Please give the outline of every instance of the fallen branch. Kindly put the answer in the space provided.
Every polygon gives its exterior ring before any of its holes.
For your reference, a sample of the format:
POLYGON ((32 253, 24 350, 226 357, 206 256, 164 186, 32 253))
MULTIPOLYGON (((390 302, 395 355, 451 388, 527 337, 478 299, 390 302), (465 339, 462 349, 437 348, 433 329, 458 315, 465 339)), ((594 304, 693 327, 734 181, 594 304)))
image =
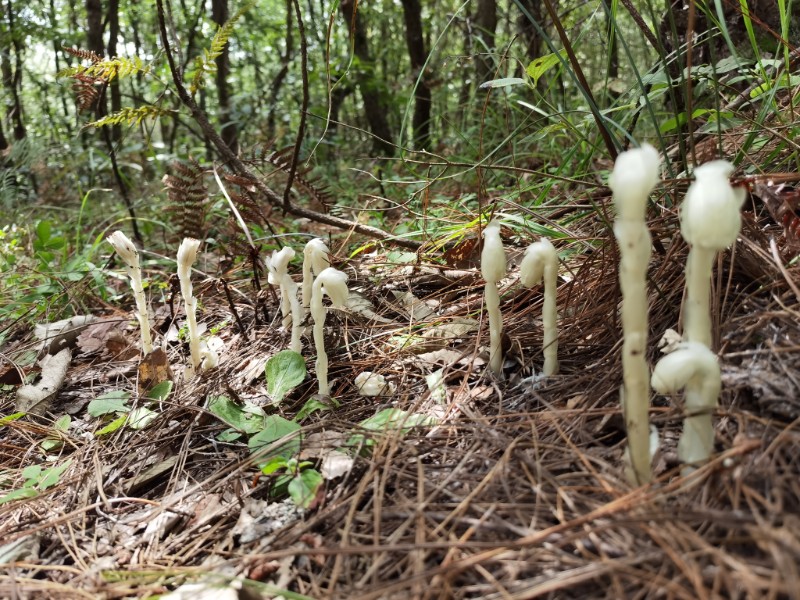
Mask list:
POLYGON ((250 180, 273 206, 284 208, 288 213, 345 230, 351 230, 373 238, 390 241, 398 246, 415 250, 422 246, 422 242, 397 237, 381 229, 305 208, 291 202, 284 203, 283 198, 268 186, 247 167, 224 141, 211 124, 207 116, 190 95, 183 82, 182 76, 175 63, 170 44, 165 18, 163 0, 156 0, 160 35, 172 77, 180 100, 189 110, 193 118, 226 162, 237 174, 250 180))

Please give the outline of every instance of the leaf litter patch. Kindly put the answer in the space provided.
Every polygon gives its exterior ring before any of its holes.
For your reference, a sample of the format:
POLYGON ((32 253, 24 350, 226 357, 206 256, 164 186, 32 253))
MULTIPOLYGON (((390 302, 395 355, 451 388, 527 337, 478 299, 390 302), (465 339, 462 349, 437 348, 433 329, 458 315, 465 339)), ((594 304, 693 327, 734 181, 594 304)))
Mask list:
MULTIPOLYGON (((4 420, 3 495, 18 493, 3 505, 1 556, 10 561, 38 560, 40 571, 51 584, 76 585, 93 594, 100 580, 106 593, 162 594, 209 573, 229 581, 248 578, 312 597, 408 597, 427 587, 435 597, 504 597, 498 590, 528 597, 551 594, 590 598, 623 597, 660 589, 678 597, 695 598, 698 588, 735 596, 744 584, 750 597, 792 594, 787 580, 772 575, 794 562, 800 533, 795 431, 800 335, 791 288, 769 264, 746 260, 769 247, 745 231, 740 261, 724 259, 722 276, 732 284, 718 328, 726 386, 716 418, 715 458, 686 482, 678 479, 675 450, 683 416, 678 404, 656 397, 651 413, 662 434, 653 487, 631 490, 621 469, 624 429, 618 404, 619 371, 616 266, 603 260, 609 249, 574 255, 559 289, 562 375, 526 384, 541 368, 541 291, 520 289, 514 272, 500 285, 507 347, 503 382, 486 374, 488 333, 478 279, 448 277, 431 265, 383 266, 378 258, 356 265, 356 305, 331 313, 326 331, 333 399, 316 398, 312 355, 304 354, 310 373, 269 385, 266 364, 289 344, 277 321, 256 331, 254 342, 226 327, 218 334, 226 342, 218 368, 162 394, 138 390, 136 364, 110 358, 108 343, 79 341, 64 386, 40 422, 20 418, 4 420), (358 395, 354 379, 365 370, 383 375, 395 391, 368 397, 358 395), (140 429, 126 424, 99 436, 103 428, 136 410, 151 417, 140 429), (64 397, 81 397, 65 430, 54 427, 64 397), (42 446, 57 437, 61 446, 42 446)), ((678 323, 684 247, 672 237, 674 217, 662 217, 650 224, 673 260, 654 259, 660 294, 651 314, 651 341, 678 323)), ((204 297, 203 320, 213 324, 230 318, 224 298, 204 297)), ((186 364, 188 349, 176 338, 166 351, 169 365, 186 364)), ((15 412, 7 393, 1 402, 4 416, 15 412)), ((134 331, 116 330, 135 343, 134 331)), ((659 356, 651 343, 650 363, 659 356)))

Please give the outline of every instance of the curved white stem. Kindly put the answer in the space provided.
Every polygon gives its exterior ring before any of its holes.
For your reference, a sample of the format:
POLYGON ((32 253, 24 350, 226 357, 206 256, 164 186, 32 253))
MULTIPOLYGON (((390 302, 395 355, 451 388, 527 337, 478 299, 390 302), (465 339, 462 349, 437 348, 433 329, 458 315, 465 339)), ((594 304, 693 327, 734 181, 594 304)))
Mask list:
POLYGON ((522 284, 529 288, 544 281, 543 326, 543 354, 545 359, 542 373, 546 376, 556 375, 559 369, 558 354, 557 304, 556 303, 558 262, 556 250, 548 240, 544 238, 542 240, 530 245, 526 252, 520 268, 520 275, 522 284))
POLYGON ((489 320, 490 342, 490 368, 494 374, 500 376, 502 373, 503 357, 502 348, 502 315, 500 309, 500 299, 498 287, 496 283, 488 282, 485 285, 485 302, 489 320))
POLYGON ((127 273, 131 281, 131 287, 133 291, 137 310, 136 317, 140 325, 142 344, 142 350, 144 355, 151 353, 153 349, 146 303, 139 261, 138 253, 132 241, 120 231, 114 231, 107 239, 125 264, 127 273))
POLYGON ((313 283, 310 304, 310 311, 314 321, 313 334, 317 355, 315 366, 318 382, 318 394, 325 396, 331 395, 328 379, 328 359, 324 344, 324 324, 326 312, 322 302, 324 293, 329 296, 334 306, 342 306, 346 303, 349 292, 346 284, 347 280, 346 274, 331 267, 328 267, 320 272, 313 283))
POLYGON ((325 243, 322 239, 316 238, 309 241, 304 248, 303 275, 301 295, 302 299, 302 313, 304 317, 309 311, 314 276, 318 275, 321 271, 330 266, 330 262, 328 256, 330 251, 325 243))
POLYGON ((180 283, 181 293, 184 299, 191 358, 191 370, 193 374, 198 373, 202 359, 200 348, 200 341, 196 317, 197 300, 193 295, 193 288, 191 280, 191 271, 200 243, 199 239, 185 238, 180 245, 177 254, 177 273, 180 283))
POLYGON ((684 429, 678 445, 678 456, 685 463, 692 465, 704 462, 709 458, 713 449, 714 435, 712 420, 712 412, 716 406, 721 388, 721 375, 716 355, 703 344, 698 342, 687 342, 680 345, 677 350, 663 357, 656 366, 652 374, 651 383, 654 390, 662 394, 675 393, 685 387, 685 410, 684 429))

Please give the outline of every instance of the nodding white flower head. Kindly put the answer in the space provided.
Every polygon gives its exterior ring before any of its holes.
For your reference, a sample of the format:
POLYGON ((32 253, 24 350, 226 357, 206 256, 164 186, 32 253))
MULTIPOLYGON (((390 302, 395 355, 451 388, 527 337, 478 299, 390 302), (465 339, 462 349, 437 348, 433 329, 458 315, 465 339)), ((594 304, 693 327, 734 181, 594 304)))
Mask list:
POLYGON ((330 251, 324 241, 318 237, 309 241, 304 248, 304 258, 310 261, 311 268, 314 274, 319 274, 321 271, 330 266, 328 255, 330 251))
POLYGON ((177 254, 177 262, 179 266, 185 269, 190 268, 192 264, 194 264, 201 241, 193 238, 184 238, 179 247, 177 254))
POLYGON ((729 177, 734 169, 733 164, 723 160, 716 160, 695 168, 695 180, 690 186, 680 210, 681 232, 685 240, 691 245, 713 250, 723 250, 735 241, 741 227, 741 217, 740 210, 746 196, 744 188, 734 187, 730 184, 729 177))
POLYGON ((126 264, 138 266, 138 253, 133 243, 123 232, 118 230, 112 233, 106 240, 114 247, 114 249, 126 264))
POLYGON ((503 279, 506 274, 506 257, 502 242, 500 235, 500 223, 493 219, 484 229, 483 234, 484 244, 481 256, 481 272, 483 277, 487 282, 496 283, 503 279))
POLYGON ((288 269, 288 265, 295 255, 295 251, 291 247, 287 246, 279 251, 273 251, 272 258, 267 260, 267 265, 269 273, 268 280, 271 285, 280 284, 281 279, 286 275, 288 269))
POLYGON ((617 157, 613 170, 609 178, 609 186, 612 190, 617 211, 622 219, 643 218, 646 208, 646 199, 658 182, 661 159, 657 150, 650 145, 645 143, 639 148, 632 149, 622 153, 617 157))
POLYGON ((331 300, 333 305, 337 307, 343 307, 346 303, 349 296, 349 291, 347 285, 348 278, 347 274, 332 267, 328 267, 320 272, 315 281, 315 285, 320 286, 324 292, 331 300))
POLYGON ((557 254, 555 249, 551 242, 546 238, 542 238, 541 240, 530 245, 527 249, 520 267, 520 280, 523 285, 528 288, 538 284, 543 278, 544 270, 547 265, 557 265, 557 254))

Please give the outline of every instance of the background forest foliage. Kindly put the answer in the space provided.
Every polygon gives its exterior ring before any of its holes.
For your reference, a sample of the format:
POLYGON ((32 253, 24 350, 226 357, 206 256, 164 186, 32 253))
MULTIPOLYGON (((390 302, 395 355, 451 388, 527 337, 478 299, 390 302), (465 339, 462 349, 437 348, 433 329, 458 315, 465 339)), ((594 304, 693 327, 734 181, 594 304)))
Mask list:
MULTIPOLYGON (((487 208, 516 214, 529 231, 569 237, 568 220, 552 227, 532 223, 540 208, 572 202, 581 209, 571 219, 593 210, 590 190, 605 184, 613 157, 633 142, 648 140, 669 156, 667 170, 672 177, 685 176, 687 166, 725 153, 747 173, 759 173, 764 166, 743 161, 748 152, 778 139, 775 157, 794 134, 793 107, 779 109, 779 90, 798 85, 792 70, 797 19, 790 1, 666 5, 648 0, 597 1, 551 0, 416 0, 182 1, 165 5, 165 23, 175 64, 193 99, 226 144, 258 172, 267 185, 286 198, 351 221, 376 226, 410 240, 458 240, 487 208), (746 134, 731 154, 720 146, 725 132, 745 125, 746 134), (762 129, 761 122, 784 113, 787 130, 762 129), (706 138, 712 142, 698 151, 692 141, 706 138)), ((124 228, 152 247, 170 243, 186 232, 217 242, 232 256, 244 254, 212 167, 221 173, 264 250, 277 246, 279 236, 309 227, 287 218, 236 177, 208 135, 182 102, 169 68, 154 4, 113 0, 4 0, 0 31, 2 90, 0 203, 4 213, 0 244, 0 266, 14 275, 4 283, 15 292, 0 317, 16 317, 77 301, 65 291, 67 282, 83 282, 103 299, 107 293, 99 267, 99 241, 113 228, 124 228)), ((797 154, 770 168, 794 169, 797 154)))

